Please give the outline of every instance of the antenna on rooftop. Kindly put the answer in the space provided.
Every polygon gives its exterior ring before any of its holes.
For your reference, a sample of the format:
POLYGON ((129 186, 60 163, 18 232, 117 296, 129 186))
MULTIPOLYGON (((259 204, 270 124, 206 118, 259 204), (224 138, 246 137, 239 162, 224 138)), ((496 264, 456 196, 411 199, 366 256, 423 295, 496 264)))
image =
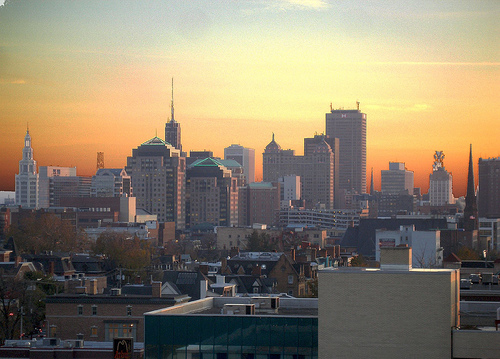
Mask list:
POLYGON ((174 101, 173 92, 174 94, 173 87, 173 76, 172 79, 172 87, 171 104, 171 121, 175 122, 174 117, 174 101))
POLYGON ((357 109, 359 112, 360 107, 360 103, 357 99, 356 103, 357 105, 357 109))
POLYGON ((104 167, 104 152, 97 152, 97 163, 96 170, 103 169, 104 167))

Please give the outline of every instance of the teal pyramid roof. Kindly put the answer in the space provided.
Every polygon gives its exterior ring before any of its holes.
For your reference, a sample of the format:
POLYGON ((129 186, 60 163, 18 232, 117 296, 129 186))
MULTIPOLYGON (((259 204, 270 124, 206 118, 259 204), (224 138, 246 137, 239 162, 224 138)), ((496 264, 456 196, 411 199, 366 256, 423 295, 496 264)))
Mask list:
POLYGON ((218 160, 210 157, 208 158, 197 160, 190 165, 190 167, 216 167, 223 166, 223 164, 218 160))
POLYGON ((166 142, 160 138, 156 136, 151 139, 141 144, 142 145, 160 145, 164 146, 167 145, 171 145, 167 142, 166 142))

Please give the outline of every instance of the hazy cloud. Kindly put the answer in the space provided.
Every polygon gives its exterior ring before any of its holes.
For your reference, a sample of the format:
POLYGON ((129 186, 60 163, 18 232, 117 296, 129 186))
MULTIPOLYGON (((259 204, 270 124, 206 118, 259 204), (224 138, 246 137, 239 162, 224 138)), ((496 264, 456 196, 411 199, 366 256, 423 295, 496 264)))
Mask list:
POLYGON ((9 84, 22 85, 26 84, 26 81, 23 79, 16 79, 14 80, 10 79, 6 79, 0 78, 0 84, 9 84))

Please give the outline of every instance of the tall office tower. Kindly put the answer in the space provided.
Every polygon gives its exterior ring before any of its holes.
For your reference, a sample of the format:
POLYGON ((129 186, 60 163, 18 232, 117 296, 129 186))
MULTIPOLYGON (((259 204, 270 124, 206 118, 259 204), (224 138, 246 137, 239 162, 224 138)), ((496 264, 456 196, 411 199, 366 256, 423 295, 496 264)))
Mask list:
POLYGON ((192 227, 198 224, 209 223, 215 226, 229 226, 238 224, 238 192, 237 179, 231 175, 231 170, 227 169, 219 160, 212 158, 206 158, 195 162, 187 168, 186 179, 186 223, 187 227, 192 227))
POLYGON ((480 217, 495 218, 500 218, 500 157, 497 158, 479 159, 478 167, 479 171, 479 189, 478 208, 480 217))
POLYGON ((33 150, 31 142, 31 137, 29 133, 29 129, 28 127, 24 140, 23 156, 19 163, 19 174, 15 174, 15 192, 16 204, 26 208, 39 208, 39 202, 38 189, 39 183, 39 177, 37 170, 36 162, 33 157, 33 150))
POLYGON ((171 117, 169 121, 165 125, 165 142, 170 144, 177 149, 182 153, 181 134, 181 130, 180 123, 176 122, 174 116, 174 111, 173 88, 173 77, 172 79, 172 88, 171 111, 171 117))
POLYGON ((340 170, 339 162, 340 142, 338 138, 333 138, 329 136, 323 134, 317 135, 315 134, 313 138, 304 138, 304 156, 307 156, 313 153, 316 147, 316 145, 324 141, 329 145, 333 153, 334 157, 334 177, 333 181, 334 201, 334 208, 341 208, 340 176, 339 170, 340 170))
POLYGON ((98 170, 92 178, 91 188, 90 197, 119 197, 124 196, 131 197, 132 195, 131 179, 124 169, 115 169, 103 168, 98 170))
POLYGON ((464 229, 467 231, 471 231, 478 230, 479 226, 478 210, 477 206, 477 202, 475 190, 475 186, 473 166, 472 153, 472 143, 470 149, 469 161, 467 183, 467 190, 465 199, 464 218, 464 229))
POLYGON ((70 197, 72 198, 77 197, 90 197, 91 177, 75 176, 57 176, 49 178, 49 207, 62 207, 62 199, 70 197))
POLYGON ((69 188, 74 187, 77 194, 78 181, 76 171, 76 167, 46 166, 39 166, 39 208, 48 208, 55 205, 56 201, 59 206, 59 195, 58 190, 61 190, 67 193, 69 188), (71 177, 76 179, 67 181, 63 180, 55 180, 57 184, 54 184, 54 177, 71 177), (65 181, 67 185, 64 185, 65 181))
POLYGON ((359 111, 359 101, 355 110, 349 110, 339 109, 335 110, 331 109, 331 112, 326 114, 326 135, 333 138, 338 138, 340 142, 339 147, 339 186, 340 190, 351 191, 353 190, 358 193, 366 193, 366 114, 359 111))
POLYGON ((443 206, 448 204, 452 204, 455 202, 452 191, 452 175, 444 168, 444 160, 445 156, 443 151, 436 151, 434 155, 433 171, 429 177, 429 202, 431 206, 443 206))
POLYGON ((251 183, 255 182, 255 150, 251 148, 246 148, 242 146, 236 144, 232 144, 232 145, 224 149, 224 159, 228 160, 229 159, 234 160, 243 166, 244 172, 246 179, 246 183, 251 183))
POLYGON ((239 194, 238 196, 239 204, 238 208, 239 220, 238 226, 253 226, 253 224, 264 224, 270 226, 275 226, 278 224, 280 205, 280 184, 276 182, 256 182, 248 184, 244 187, 239 188, 239 194))
POLYGON ((175 222, 177 230, 185 229, 185 157, 181 157, 180 151, 158 137, 154 137, 140 145, 140 146, 132 151, 132 156, 127 158, 127 165, 124 169, 131 178, 131 183, 134 190, 134 195, 137 199, 137 208, 141 208, 149 212, 158 216, 158 221, 163 222, 175 222))
POLYGON ((373 196, 375 194, 374 183, 373 166, 371 169, 371 177, 370 186, 370 190, 369 194, 373 196))
POLYGON ((292 175, 300 176, 302 198, 305 200, 307 208, 314 208, 323 207, 329 209, 334 208, 334 154, 330 146, 324 139, 315 144, 314 148, 308 149, 308 154, 303 156, 295 156, 294 150, 282 150, 275 140, 273 135, 272 141, 267 145, 263 155, 263 176, 265 182, 275 182, 281 177, 292 175))
POLYGON ((389 162, 389 170, 381 170, 381 192, 384 194, 395 194, 397 195, 405 192, 408 194, 413 195, 414 181, 414 175, 413 171, 408 171, 405 167, 405 163, 397 162, 389 162))

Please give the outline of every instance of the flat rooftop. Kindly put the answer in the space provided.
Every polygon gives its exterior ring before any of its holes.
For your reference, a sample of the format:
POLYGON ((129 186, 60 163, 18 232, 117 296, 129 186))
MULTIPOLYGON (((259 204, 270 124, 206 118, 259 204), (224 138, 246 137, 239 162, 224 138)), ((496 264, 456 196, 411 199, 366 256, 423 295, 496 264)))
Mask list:
POLYGON ((318 317, 318 298, 285 298, 279 297, 279 307, 276 311, 268 308, 263 308, 256 302, 263 298, 275 298, 273 297, 214 297, 212 298, 207 298, 145 313, 144 315, 217 315, 226 316, 239 314, 221 314, 225 304, 232 305, 255 304, 255 312, 254 316, 282 316, 305 317, 318 317))

